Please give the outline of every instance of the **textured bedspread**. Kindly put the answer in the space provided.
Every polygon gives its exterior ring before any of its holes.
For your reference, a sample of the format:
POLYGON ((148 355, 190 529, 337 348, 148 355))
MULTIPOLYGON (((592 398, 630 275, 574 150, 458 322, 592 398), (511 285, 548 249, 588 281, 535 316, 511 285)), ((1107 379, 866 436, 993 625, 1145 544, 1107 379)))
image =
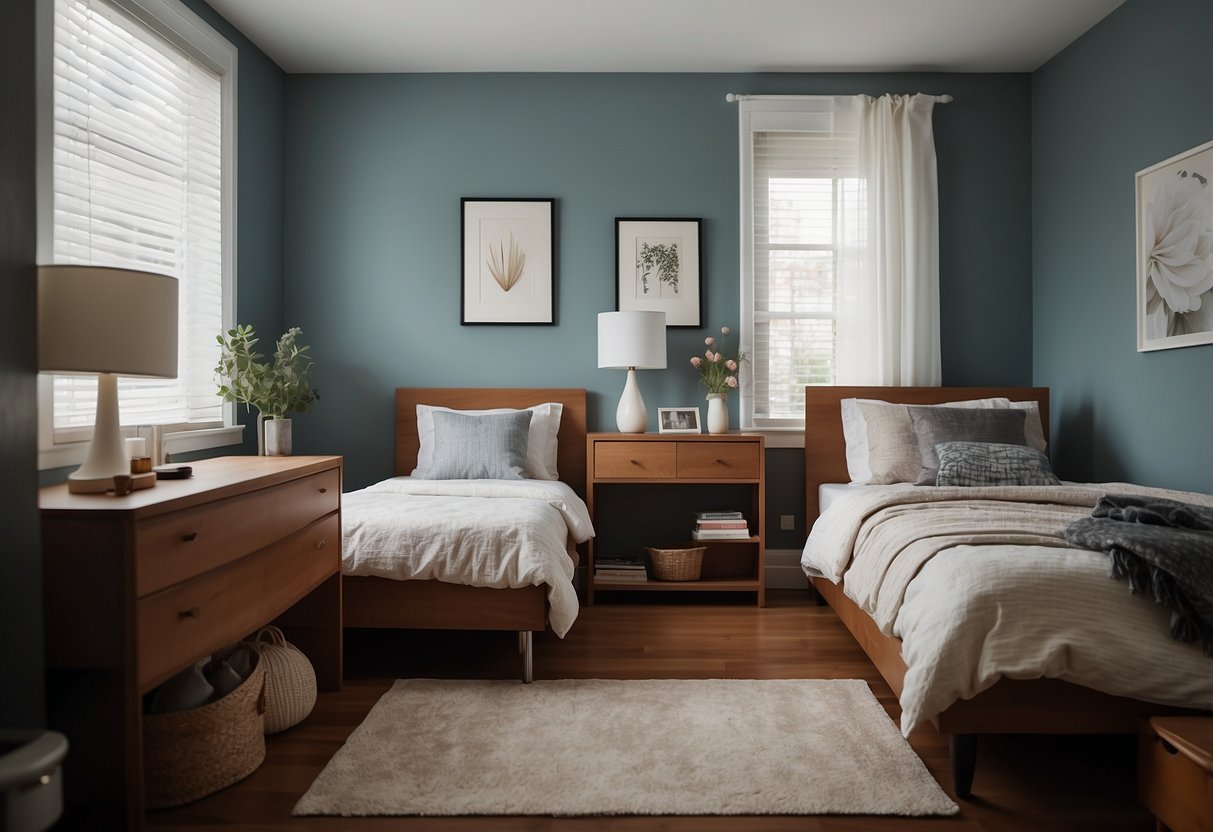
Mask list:
POLYGON ((569 541, 580 544, 594 535, 586 506, 567 485, 559 481, 425 480, 397 477, 342 496, 343 574, 401 579, 430 579, 475 586, 501 588, 546 585, 551 608, 550 619, 553 630, 562 637, 576 618, 579 606, 572 582, 575 565, 569 550, 569 541))
POLYGON ((1213 505, 1213 497, 1117 484, 1075 486, 976 488, 933 488, 894 486, 867 489, 834 505, 815 525, 802 560, 837 582, 843 578, 845 593, 870 614, 883 632, 902 638, 902 657, 908 669, 901 698, 903 733, 936 716, 958 699, 970 698, 1003 678, 1055 677, 1109 693, 1168 704, 1213 709, 1213 662, 1194 647, 1172 641, 1168 634, 1168 611, 1144 597, 1130 595, 1125 584, 1111 579, 1106 555, 1068 547, 1062 535, 1067 524, 1087 514, 1102 494, 1133 491, 1213 505))

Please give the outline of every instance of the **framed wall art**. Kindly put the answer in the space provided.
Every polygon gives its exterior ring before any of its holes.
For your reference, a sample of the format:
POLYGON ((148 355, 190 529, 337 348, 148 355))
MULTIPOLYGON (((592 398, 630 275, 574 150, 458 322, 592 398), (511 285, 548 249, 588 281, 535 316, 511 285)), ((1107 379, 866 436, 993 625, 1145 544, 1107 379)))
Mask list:
POLYGON ((616 308, 620 311, 665 311, 669 327, 699 327, 701 319, 701 295, 700 274, 701 250, 700 219, 616 218, 616 308))
POLYGON ((554 199, 470 198, 461 199, 462 278, 461 301, 461 324, 554 324, 554 199))
POLYGON ((1213 140, 1136 173, 1137 279, 1137 349, 1146 351, 1213 343, 1213 183, 1213 140))

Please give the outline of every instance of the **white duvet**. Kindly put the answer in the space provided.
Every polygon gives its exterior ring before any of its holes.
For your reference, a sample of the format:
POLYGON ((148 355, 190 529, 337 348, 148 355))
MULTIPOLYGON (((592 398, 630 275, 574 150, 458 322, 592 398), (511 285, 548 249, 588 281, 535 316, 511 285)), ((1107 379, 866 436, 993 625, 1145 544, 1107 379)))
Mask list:
POLYGON ((343 574, 355 576, 375 576, 401 580, 428 579, 480 587, 509 588, 547 585, 553 631, 563 638, 578 614, 578 601, 572 582, 575 565, 568 542, 582 543, 594 535, 586 505, 567 484, 559 481, 521 480, 424 480, 396 477, 342 496, 343 574))
POLYGON ((1213 710, 1213 661, 1197 647, 1175 641, 1169 635, 1169 610, 1146 597, 1130 595, 1127 582, 1113 580, 1105 554, 1064 547, 1059 532, 1074 518, 1086 515, 1098 496, 1111 491, 1129 491, 1213 504, 1213 497, 1118 484, 1039 488, 970 489, 874 486, 836 503, 817 521, 806 545, 802 565, 844 584, 844 590, 886 633, 900 637, 907 671, 901 696, 903 734, 936 716, 959 699, 969 699, 1005 677, 1019 679, 1054 677, 1111 694, 1171 705, 1213 710))

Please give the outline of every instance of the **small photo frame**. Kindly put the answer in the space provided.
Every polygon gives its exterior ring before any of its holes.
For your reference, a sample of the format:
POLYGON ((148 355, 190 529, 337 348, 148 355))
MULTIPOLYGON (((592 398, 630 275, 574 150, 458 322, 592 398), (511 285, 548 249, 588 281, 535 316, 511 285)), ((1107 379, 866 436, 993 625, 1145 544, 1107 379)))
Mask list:
POLYGON ((461 299, 461 325, 496 324, 554 324, 554 237, 553 231, 554 199, 466 198, 461 199, 462 276, 461 299))
POLYGON ((700 419, 700 410, 696 407, 669 407, 667 408, 658 408, 658 418, 659 434, 701 434, 700 419))
POLYGON ((1213 264, 1208 241, 1213 239, 1213 142, 1207 142, 1136 173, 1135 182, 1137 241, 1137 348, 1139 352, 1213 343, 1213 264))
POLYGON ((621 311, 665 311, 668 327, 699 327, 701 323, 701 218, 664 219, 656 218, 616 218, 616 310, 621 311))

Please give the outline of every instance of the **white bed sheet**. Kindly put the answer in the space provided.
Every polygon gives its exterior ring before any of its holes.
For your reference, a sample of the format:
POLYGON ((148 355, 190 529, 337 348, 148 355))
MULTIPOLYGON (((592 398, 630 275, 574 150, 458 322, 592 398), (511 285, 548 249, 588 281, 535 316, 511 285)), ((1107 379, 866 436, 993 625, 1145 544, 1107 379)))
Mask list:
POLYGON ((343 574, 357 576, 374 576, 400 580, 429 579, 480 587, 507 588, 547 585, 552 629, 561 637, 569 630, 579 611, 573 582, 574 562, 569 553, 569 542, 582 543, 594 534, 587 507, 568 485, 559 481, 517 480, 424 480, 398 476, 342 496, 343 574))
MULTIPOLYGON (((944 549, 918 566, 909 582, 897 580, 898 560, 893 557, 879 579, 869 563, 856 567, 839 545, 872 514, 896 500, 898 486, 870 486, 834 503, 813 527, 801 565, 838 583, 845 572, 844 591, 887 632, 900 638, 907 672, 901 697, 903 733, 907 735, 921 722, 933 719, 955 701, 973 697, 1003 678, 1057 678, 1115 695, 1180 706, 1213 710, 1213 661, 1196 646, 1175 641, 1169 637, 1169 610, 1145 597, 1130 595, 1126 582, 1111 579, 1106 554, 1049 545, 959 545, 944 549), (888 592, 905 596, 889 600, 888 592)), ((1109 483, 1058 489, 1058 494, 1080 513, 1079 503, 1110 491, 1131 491, 1213 504, 1212 497, 1109 483)), ((956 489, 929 489, 912 486, 916 499, 956 489)))

